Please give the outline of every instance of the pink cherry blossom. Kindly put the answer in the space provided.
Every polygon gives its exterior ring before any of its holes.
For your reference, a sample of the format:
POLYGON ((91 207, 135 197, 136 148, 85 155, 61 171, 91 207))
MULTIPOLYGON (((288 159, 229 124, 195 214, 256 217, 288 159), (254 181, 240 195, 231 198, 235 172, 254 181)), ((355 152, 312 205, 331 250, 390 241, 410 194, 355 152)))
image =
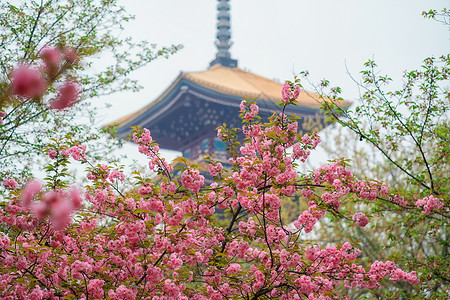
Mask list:
POLYGON ((354 214, 353 219, 357 225, 361 227, 365 227, 368 224, 369 220, 366 216, 366 215, 360 212, 358 212, 354 214))
POLYGON ((211 176, 217 176, 222 169, 223 169, 223 165, 219 162, 215 163, 208 164, 208 166, 211 176))
POLYGON ((52 109, 56 109, 61 110, 74 105, 77 101, 77 99, 79 95, 79 88, 78 84, 73 81, 69 80, 68 80, 60 87, 56 99, 52 100, 49 105, 52 109))
POLYGON ((226 271, 227 274, 235 274, 241 271, 241 267, 240 265, 236 263, 231 263, 233 264, 230 264, 226 271))
POLYGON ((117 170, 112 170, 109 176, 110 177, 108 177, 111 182, 114 182, 116 179, 120 181, 124 181, 125 179, 125 175, 121 172, 117 170))
POLYGON ((48 152, 49 158, 51 159, 55 159, 57 156, 58 152, 56 150, 52 149, 51 148, 48 152))
POLYGON ((100 299, 104 297, 104 292, 103 287, 105 282, 104 280, 96 279, 91 279, 87 287, 89 294, 95 299, 100 299))
POLYGON ((285 103, 289 103, 292 100, 296 100, 298 97, 300 93, 300 87, 297 85, 293 85, 288 82, 285 82, 282 88, 282 92, 281 90, 282 95, 282 99, 285 103))
POLYGON ((47 83, 42 75, 41 71, 35 68, 22 65, 13 71, 11 77, 12 82, 11 85, 11 90, 14 95, 30 99, 37 98, 43 95, 47 87, 47 83))
POLYGON ((25 207, 30 207, 31 204, 33 200, 36 196, 41 190, 42 189, 42 185, 39 181, 35 180, 30 180, 25 186, 22 192, 22 202, 25 207))
POLYGON ((79 59, 79 57, 77 53, 76 49, 69 47, 67 47, 63 49, 64 58, 70 63, 74 63, 78 61, 79 59))
POLYGON ((82 206, 82 202, 83 200, 78 188, 74 187, 72 187, 70 191, 69 196, 72 202, 72 206, 74 210, 77 210, 81 208, 82 206))
POLYGON ((432 195, 428 196, 418 200, 417 199, 416 204, 417 208, 423 208, 422 214, 429 214, 434 210, 439 210, 443 208, 444 206, 442 199, 438 198, 436 198, 432 195))
POLYGON ((3 179, 3 185, 6 189, 10 189, 13 190, 17 188, 18 184, 14 178, 10 177, 11 178, 7 178, 3 179))
POLYGON ((188 167, 183 173, 181 177, 181 180, 185 188, 194 193, 197 193, 203 185, 204 183, 204 176, 200 175, 199 171, 194 169, 190 167, 188 167))
POLYGON ((72 155, 73 159, 77 160, 78 161, 82 161, 85 157, 86 145, 75 145, 67 150, 67 153, 71 155, 72 155))
POLYGON ((50 74, 57 72, 59 68, 61 61, 61 53, 59 49, 52 47, 48 47, 43 48, 41 51, 40 55, 45 64, 45 66, 47 70, 50 74))

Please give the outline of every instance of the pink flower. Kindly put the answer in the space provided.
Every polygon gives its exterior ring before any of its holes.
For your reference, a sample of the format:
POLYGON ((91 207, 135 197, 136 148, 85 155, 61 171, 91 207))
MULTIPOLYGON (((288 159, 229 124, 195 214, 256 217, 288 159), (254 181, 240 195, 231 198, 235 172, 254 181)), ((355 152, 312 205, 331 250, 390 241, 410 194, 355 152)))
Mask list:
POLYGON ((68 158, 70 156, 70 152, 69 150, 71 149, 63 149, 62 151, 61 149, 61 154, 66 158, 68 158))
POLYGON ((89 294, 95 299, 100 299, 104 298, 104 292, 103 287, 105 282, 103 281, 105 280, 95 279, 91 279, 87 287, 89 294))
POLYGON ((245 107, 246 101, 244 100, 242 100, 240 104, 240 110, 241 112, 245 112, 245 107))
POLYGON ((294 100, 298 98, 300 91, 300 87, 297 85, 294 86, 289 83, 290 82, 285 82, 282 88, 281 94, 282 92, 282 98, 285 103, 289 103, 292 100, 294 100))
POLYGON ((208 166, 211 176, 217 176, 222 169, 223 169, 223 165, 219 162, 220 163, 212 163, 208 165, 208 166))
POLYGON ((120 285, 117 289, 115 293, 119 299, 128 300, 134 300, 136 297, 136 291, 133 290, 133 289, 125 287, 124 285, 120 285))
POLYGON ((63 51, 64 57, 69 63, 74 63, 79 59, 78 55, 76 51, 76 49, 69 47, 65 47, 63 51))
POLYGON ((11 189, 13 190, 17 188, 18 184, 14 178, 6 178, 3 180, 3 184, 6 189, 11 189))
POLYGON ((258 270, 254 272, 255 278, 255 282, 253 286, 254 289, 257 290, 261 288, 264 284, 265 280, 264 274, 260 271, 258 270))
POLYGON ((368 223, 369 221, 367 217, 363 213, 359 212, 354 214, 353 219, 356 223, 357 225, 361 227, 365 227, 368 223))
POLYGON ((235 263, 231 263, 227 269, 226 268, 226 273, 229 274, 235 274, 241 271, 241 266, 239 264, 235 263))
POLYGON ((42 188, 42 186, 38 181, 34 180, 26 184, 22 194, 22 202, 25 207, 31 208, 37 218, 43 220, 48 217, 58 231, 59 230, 64 228, 72 222, 70 215, 73 211, 81 208, 82 204, 82 197, 78 189, 74 187, 69 191, 56 190, 45 193, 40 202, 32 204, 32 201, 42 188))
POLYGON ((222 130, 223 129, 219 128, 217 130, 217 137, 222 141, 224 141, 224 138, 222 134, 222 130))
POLYGON ((408 204, 407 200, 404 199, 404 197, 397 195, 396 195, 392 198, 391 196, 391 200, 395 203, 396 203, 401 206, 406 206, 408 204))
POLYGON ((20 270, 22 270, 28 267, 28 264, 26 258, 24 256, 20 256, 17 260, 16 263, 16 267, 20 270))
POLYGON ((53 149, 50 149, 48 152, 49 158, 51 159, 55 159, 57 156, 57 151, 53 149))
POLYGON ((31 180, 33 181, 30 181, 26 184, 22 193, 22 202, 25 207, 29 207, 30 206, 32 201, 42 188, 42 186, 40 182, 36 180, 31 180))
POLYGON ((309 199, 314 195, 314 191, 310 189, 303 188, 301 191, 302 195, 307 199, 309 199))
POLYGON ((73 187, 69 192, 58 190, 52 191, 45 194, 42 198, 41 202, 33 206, 33 210, 36 215, 39 219, 44 219, 48 216, 50 220, 53 224, 57 230, 63 229, 72 222, 70 215, 74 210, 81 208, 82 202, 82 198, 77 188, 73 187))
POLYGON ((419 208, 423 207, 424 210, 422 212, 423 214, 427 214, 431 213, 432 210, 439 210, 443 208, 444 204, 442 201, 442 199, 436 198, 435 199, 433 195, 431 195, 418 200, 417 200, 416 204, 417 208, 419 208))
POLYGON ((139 194, 141 195, 145 195, 151 193, 153 189, 151 185, 150 184, 146 184, 142 186, 141 186, 138 191, 139 194))
POLYGON ((179 258, 178 259, 178 255, 174 253, 172 253, 168 261, 169 268, 174 269, 172 270, 176 270, 178 269, 183 265, 183 261, 179 258))
POLYGON ((297 99, 300 93, 300 88, 297 84, 294 89, 294 91, 293 98, 296 99, 297 99))
POLYGON ((61 63, 61 54, 59 50, 53 47, 47 47, 43 48, 40 54, 40 55, 44 62, 46 68, 49 73, 54 73, 58 71, 60 63, 61 63))
POLYGON ((39 285, 36 285, 34 289, 32 291, 28 296, 28 299, 33 300, 40 300, 44 298, 44 291, 42 290, 41 289, 39 285))
POLYGON ((69 107, 75 104, 77 100, 79 93, 79 89, 78 84, 72 81, 66 81, 63 86, 59 88, 59 93, 56 99, 50 102, 50 106, 52 109, 56 109, 61 110, 65 108, 69 107))
POLYGON ((112 182, 116 181, 114 180, 117 179, 121 181, 124 181, 125 179, 125 175, 121 172, 117 170, 112 170, 109 176, 109 180, 112 182))
POLYGON ((294 226, 298 229, 304 229, 306 233, 311 232, 313 228, 317 221, 317 220, 311 212, 307 210, 306 210, 302 212, 302 213, 296 221, 294 221, 294 226))
POLYGON ((204 176, 200 175, 199 171, 195 170, 190 167, 188 167, 183 173, 181 177, 182 183, 185 188, 194 193, 197 193, 203 185, 204 183, 204 176))
POLYGON ((6 115, 6 112, 0 111, 0 125, 3 124, 3 119, 6 115))
POLYGON ((18 68, 12 72, 12 80, 11 89, 13 94, 22 97, 30 99, 40 97, 45 91, 47 84, 40 71, 34 68, 22 65, 18 68))
POLYGON ((72 156, 75 160, 80 161, 82 161, 83 160, 85 156, 84 154, 86 150, 86 145, 76 145, 67 150, 72 156))
POLYGON ((162 280, 163 278, 163 273, 159 267, 155 267, 151 266, 153 267, 149 267, 146 272, 148 280, 152 283, 156 283, 162 280))
POLYGON ((73 209, 80 209, 82 205, 82 200, 83 200, 81 195, 79 191, 76 187, 72 187, 72 188, 70 191, 70 197, 72 201, 73 209))
POLYGON ((308 294, 312 292, 317 289, 318 286, 317 283, 311 280, 311 277, 303 275, 294 281, 295 285, 299 288, 300 293, 308 294))

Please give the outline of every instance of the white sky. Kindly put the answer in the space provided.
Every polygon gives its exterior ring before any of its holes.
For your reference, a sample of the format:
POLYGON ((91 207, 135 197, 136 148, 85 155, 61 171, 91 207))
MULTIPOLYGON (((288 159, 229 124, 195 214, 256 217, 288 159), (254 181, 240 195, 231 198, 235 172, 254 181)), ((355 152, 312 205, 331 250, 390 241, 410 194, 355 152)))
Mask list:
MULTIPOLYGON (((346 72, 346 66, 356 78, 366 60, 374 57, 383 73, 400 82, 403 70, 417 68, 426 57, 446 54, 450 49, 449 29, 445 26, 421 16, 422 10, 441 9, 450 2, 441 0, 308 0, 231 0, 231 25, 233 46, 230 51, 233 58, 237 59, 239 67, 265 77, 281 81, 293 79, 293 75, 303 70, 309 70, 314 81, 326 78, 343 88, 343 97, 350 100, 355 99, 358 95, 356 87, 346 72)), ((146 40, 159 45, 184 44, 184 49, 169 58, 153 62, 135 74, 145 89, 138 93, 122 93, 105 98, 112 106, 101 123, 111 122, 146 105, 160 95, 182 71, 199 71, 207 69, 216 52, 214 43, 216 32, 216 0, 122 0, 122 5, 137 18, 126 28, 124 35, 129 35, 138 40, 146 40)))
MULTIPOLYGON (((315 80, 327 78, 335 85, 340 85, 344 90, 344 97, 351 100, 357 97, 356 87, 347 74, 345 64, 353 75, 357 76, 364 62, 370 58, 374 58, 384 73, 388 74, 394 79, 400 78, 402 71, 418 67, 426 56, 446 54, 450 49, 450 35, 447 27, 422 17, 420 12, 431 8, 440 9, 450 2, 438 0, 340 0, 231 0, 232 47, 230 51, 233 58, 238 59, 239 67, 265 77, 282 81, 292 79, 294 73, 308 69, 315 80)), ((180 71, 199 71, 207 69, 216 52, 214 43, 216 31, 216 0, 121 0, 127 11, 137 16, 124 34, 132 36, 137 40, 144 40, 161 45, 183 44, 185 48, 168 59, 153 62, 136 74, 145 90, 132 94, 118 94, 107 98, 113 107, 105 118, 105 123, 114 120, 147 104, 161 94, 178 75, 180 71)))

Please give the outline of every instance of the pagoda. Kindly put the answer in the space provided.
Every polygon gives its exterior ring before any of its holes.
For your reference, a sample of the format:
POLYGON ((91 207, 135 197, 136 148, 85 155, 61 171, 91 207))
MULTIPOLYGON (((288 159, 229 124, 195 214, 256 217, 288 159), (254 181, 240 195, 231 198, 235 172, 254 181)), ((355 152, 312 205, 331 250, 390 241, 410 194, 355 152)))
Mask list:
MULTIPOLYGON (((243 70, 238 67, 238 61, 231 58, 229 50, 231 46, 230 17, 230 11, 229 0, 218 0, 216 56, 207 70, 198 72, 181 72, 169 87, 156 99, 142 109, 115 122, 117 126, 117 133, 119 137, 126 137, 131 131, 131 126, 138 126, 150 129, 153 139, 157 141, 161 148, 183 152, 184 157, 193 160, 200 158, 207 153, 214 153, 216 159, 226 160, 226 145, 216 137, 216 128, 226 123, 229 128, 242 126, 239 116, 239 105, 244 97, 249 98, 255 98, 259 107, 260 116, 264 119, 268 119, 274 111, 281 111, 276 103, 280 101, 282 84, 243 70)), ((298 106, 289 106, 285 113, 289 114, 293 113, 300 117, 299 124, 299 129, 304 131, 319 130, 324 127, 324 116, 320 111, 320 103, 308 93, 302 90, 298 99, 298 106)))

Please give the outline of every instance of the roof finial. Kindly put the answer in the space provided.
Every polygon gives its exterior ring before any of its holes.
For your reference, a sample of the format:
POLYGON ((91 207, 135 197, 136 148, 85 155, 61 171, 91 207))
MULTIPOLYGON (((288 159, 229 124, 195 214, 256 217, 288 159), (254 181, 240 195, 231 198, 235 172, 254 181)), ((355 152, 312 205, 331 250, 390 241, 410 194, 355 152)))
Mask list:
POLYGON ((216 57, 210 64, 211 67, 216 64, 220 64, 223 66, 232 68, 237 66, 237 60, 232 59, 229 50, 232 44, 231 40, 230 25, 230 12, 229 0, 218 0, 218 4, 217 7, 218 11, 217 18, 217 35, 216 46, 218 50, 216 57))

